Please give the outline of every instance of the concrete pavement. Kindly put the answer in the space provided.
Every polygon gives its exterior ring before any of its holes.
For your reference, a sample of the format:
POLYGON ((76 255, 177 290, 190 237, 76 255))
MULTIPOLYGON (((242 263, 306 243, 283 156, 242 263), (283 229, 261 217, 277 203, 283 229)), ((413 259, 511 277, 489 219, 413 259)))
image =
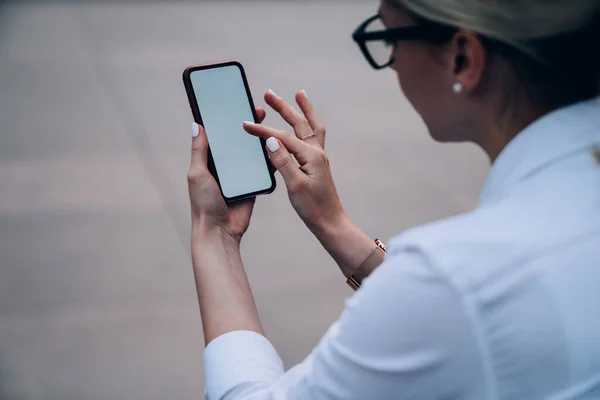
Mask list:
MULTIPOLYGON (((349 213, 370 235, 388 239, 406 228, 467 210, 475 205, 487 170, 486 159, 472 145, 435 145, 427 135, 421 121, 399 92, 393 73, 372 71, 349 37, 355 26, 376 11, 377 2, 237 2, 82 3, 10 3, 0 18, 0 387, 0 400, 69 399, 202 399, 202 335, 188 252, 188 204, 185 178, 189 157, 191 116, 181 81, 181 71, 190 64, 238 58, 246 67, 256 102, 262 105, 262 93, 268 88, 291 100, 296 90, 306 89, 328 127, 328 151, 341 197, 349 213)), ((339 313, 350 292, 334 264, 294 214, 280 179, 278 192, 258 201, 252 225, 243 244, 244 258, 267 333, 288 367, 303 359, 339 313)), ((266 122, 284 129, 285 125, 271 114, 266 122)))

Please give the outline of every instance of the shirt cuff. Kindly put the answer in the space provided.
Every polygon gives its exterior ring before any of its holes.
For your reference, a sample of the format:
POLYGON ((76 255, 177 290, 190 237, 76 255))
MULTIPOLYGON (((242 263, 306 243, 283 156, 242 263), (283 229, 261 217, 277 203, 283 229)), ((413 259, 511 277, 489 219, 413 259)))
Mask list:
POLYGON ((247 331, 235 331, 223 335, 211 341, 205 350, 203 355, 205 376, 206 398, 210 400, 221 400, 227 394, 245 387, 253 386, 257 389, 268 387, 280 379, 284 372, 283 364, 273 345, 263 336, 255 332, 247 331))

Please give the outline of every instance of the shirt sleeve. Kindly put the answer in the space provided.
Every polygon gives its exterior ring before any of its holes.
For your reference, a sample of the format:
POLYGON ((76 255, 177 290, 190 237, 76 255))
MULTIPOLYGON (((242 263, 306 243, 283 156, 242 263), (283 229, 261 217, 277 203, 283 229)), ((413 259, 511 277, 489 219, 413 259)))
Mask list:
POLYGON ((469 391, 473 381, 482 379, 482 365, 471 323, 464 307, 462 298, 449 282, 429 265, 426 257, 416 251, 401 251, 389 256, 353 297, 348 300, 339 321, 333 324, 311 355, 302 363, 284 373, 281 361, 272 345, 261 335, 249 332, 233 332, 216 339, 206 349, 204 359, 208 400, 311 400, 408 399, 475 398, 469 391))

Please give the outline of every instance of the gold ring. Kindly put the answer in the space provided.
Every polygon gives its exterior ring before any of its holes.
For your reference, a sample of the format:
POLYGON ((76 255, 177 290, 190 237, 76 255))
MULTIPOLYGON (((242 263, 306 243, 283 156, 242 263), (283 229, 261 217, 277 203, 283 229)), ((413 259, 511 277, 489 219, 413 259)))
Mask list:
POLYGON ((315 137, 317 135, 315 133, 302 137, 300 137, 300 140, 304 141, 304 140, 315 137))

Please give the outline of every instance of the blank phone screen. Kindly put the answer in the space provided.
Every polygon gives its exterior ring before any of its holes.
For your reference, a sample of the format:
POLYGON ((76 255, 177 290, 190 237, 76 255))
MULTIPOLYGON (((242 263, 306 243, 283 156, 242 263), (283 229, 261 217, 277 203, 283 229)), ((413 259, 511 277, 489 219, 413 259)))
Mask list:
POLYGON ((272 179, 260 139, 249 134, 242 128, 243 121, 255 121, 242 76, 241 69, 234 64, 221 67, 194 71, 190 72, 190 78, 204 127, 206 131, 216 171, 224 197, 231 198, 264 191, 272 187, 272 179))

